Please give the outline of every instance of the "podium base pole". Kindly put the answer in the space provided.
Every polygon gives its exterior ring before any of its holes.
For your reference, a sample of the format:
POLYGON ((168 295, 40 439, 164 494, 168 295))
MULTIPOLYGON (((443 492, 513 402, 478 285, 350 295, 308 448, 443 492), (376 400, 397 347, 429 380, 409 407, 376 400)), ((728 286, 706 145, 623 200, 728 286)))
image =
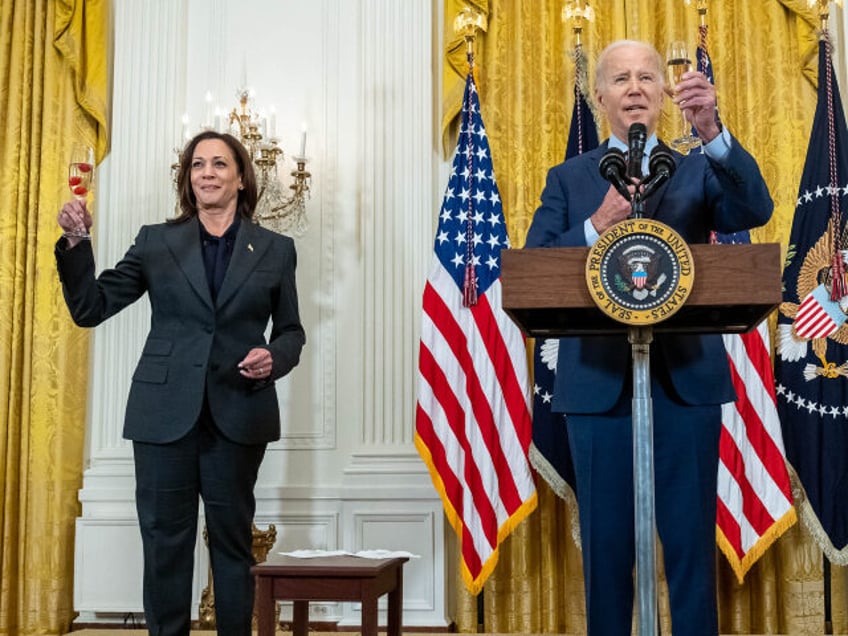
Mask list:
POLYGON ((656 636, 658 632, 657 621, 657 587, 655 534, 656 530, 652 407, 650 369, 650 344, 652 340, 652 327, 630 327, 627 332, 632 352, 633 380, 632 416, 633 436, 634 515, 635 531, 637 603, 639 611, 639 636, 656 636))

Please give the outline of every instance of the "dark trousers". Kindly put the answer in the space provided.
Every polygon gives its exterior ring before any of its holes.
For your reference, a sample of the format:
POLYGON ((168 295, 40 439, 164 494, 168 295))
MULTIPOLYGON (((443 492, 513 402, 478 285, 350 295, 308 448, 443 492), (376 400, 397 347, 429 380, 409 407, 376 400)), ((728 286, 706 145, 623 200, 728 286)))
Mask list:
MULTIPOLYGON (((716 544, 716 489, 721 415, 719 406, 692 407, 681 404, 665 382, 653 379, 652 387, 657 528, 662 544, 674 634, 713 636, 718 632, 715 574, 716 544)), ((584 571, 588 634, 598 636, 630 636, 634 591, 633 569, 635 558, 631 401, 629 388, 612 412, 601 415, 568 415, 567 426, 576 473, 584 571)))
POLYGON ((157 444, 134 442, 136 486, 136 503, 143 545, 144 563, 143 593, 146 623, 150 634, 157 636, 189 636, 190 623, 194 552, 197 537, 199 497, 203 499, 214 585, 217 629, 221 636, 250 636, 254 593, 254 582, 249 570, 254 563, 252 552, 252 522, 255 510, 254 487, 266 444, 244 445, 235 443, 222 436, 205 406, 194 430, 173 443, 157 444))

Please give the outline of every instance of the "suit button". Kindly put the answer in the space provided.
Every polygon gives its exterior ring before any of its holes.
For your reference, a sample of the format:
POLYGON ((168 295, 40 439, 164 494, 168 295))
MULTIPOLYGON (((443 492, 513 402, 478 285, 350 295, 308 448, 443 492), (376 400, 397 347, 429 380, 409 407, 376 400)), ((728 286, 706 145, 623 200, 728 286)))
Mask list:
POLYGON ((213 333, 213 327, 207 325, 205 328, 206 333, 210 334, 213 333))
POLYGON ((211 370, 214 371, 218 371, 219 369, 220 368, 218 363, 214 363, 210 365, 211 370))

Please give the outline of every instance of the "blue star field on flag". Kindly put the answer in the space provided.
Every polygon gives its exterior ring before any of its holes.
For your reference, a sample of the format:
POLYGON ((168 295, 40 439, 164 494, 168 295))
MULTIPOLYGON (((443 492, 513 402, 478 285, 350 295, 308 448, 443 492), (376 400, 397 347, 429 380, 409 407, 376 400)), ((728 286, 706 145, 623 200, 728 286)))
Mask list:
POLYGON ((436 255, 461 289, 466 284, 466 271, 469 264, 473 267, 476 294, 483 294, 500 275, 500 250, 510 247, 505 225, 501 200, 494 176, 490 148, 480 112, 479 98, 473 75, 469 73, 466 83, 458 143, 440 214, 435 242, 436 255))

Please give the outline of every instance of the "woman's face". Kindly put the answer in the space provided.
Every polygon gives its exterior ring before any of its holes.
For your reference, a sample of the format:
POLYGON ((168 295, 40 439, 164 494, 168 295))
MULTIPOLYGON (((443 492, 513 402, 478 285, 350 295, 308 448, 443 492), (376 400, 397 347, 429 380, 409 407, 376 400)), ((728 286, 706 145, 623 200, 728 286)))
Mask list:
POLYGON ((235 211, 242 183, 236 160, 229 146, 221 139, 207 139, 199 142, 195 148, 191 161, 191 184, 197 203, 198 211, 235 211))

